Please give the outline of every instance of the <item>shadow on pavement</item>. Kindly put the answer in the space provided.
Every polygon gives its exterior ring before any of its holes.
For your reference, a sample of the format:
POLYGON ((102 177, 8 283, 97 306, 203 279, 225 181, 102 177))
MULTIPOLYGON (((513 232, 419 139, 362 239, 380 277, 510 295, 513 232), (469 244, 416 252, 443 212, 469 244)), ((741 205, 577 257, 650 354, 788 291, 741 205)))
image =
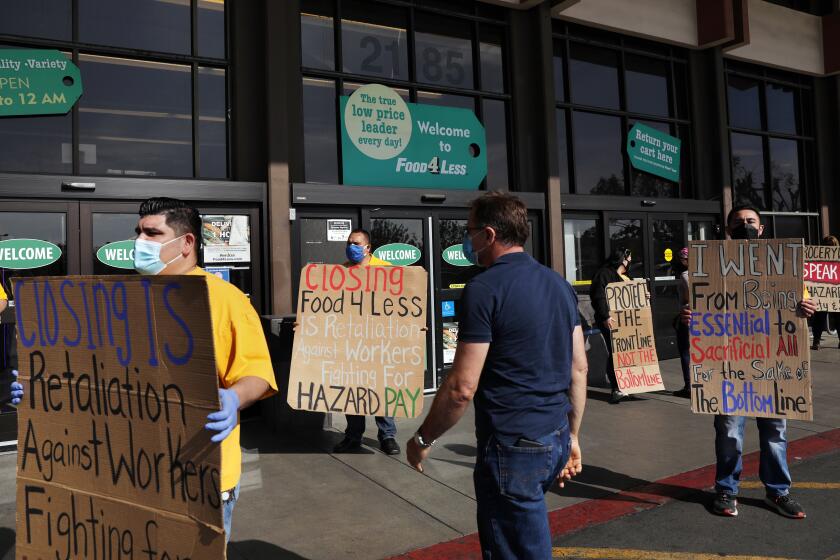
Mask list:
POLYGON ((12 529, 5 527, 0 527, 0 559, 14 558, 16 533, 12 529))
POLYGON ((246 540, 244 541, 231 542, 228 547, 228 557, 232 560, 260 560, 264 559, 281 560, 307 560, 306 558, 288 550, 267 542, 256 540, 246 540))
POLYGON ((473 445, 455 443, 444 445, 444 448, 458 455, 469 457, 476 457, 476 447, 473 445))

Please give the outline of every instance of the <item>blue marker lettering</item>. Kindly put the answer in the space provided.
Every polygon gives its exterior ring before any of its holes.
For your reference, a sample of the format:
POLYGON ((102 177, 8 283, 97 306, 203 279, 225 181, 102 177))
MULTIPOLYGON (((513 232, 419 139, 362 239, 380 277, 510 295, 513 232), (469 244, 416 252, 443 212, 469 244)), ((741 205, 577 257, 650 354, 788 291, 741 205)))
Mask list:
POLYGON ((76 324, 77 335, 75 340, 71 340, 64 336, 63 340, 65 345, 72 347, 77 347, 82 337, 81 328, 81 324, 77 314, 66 298, 64 290, 68 286, 72 288, 75 284, 70 280, 66 279, 62 281, 60 288, 60 295, 65 307, 74 320, 76 324))
POLYGON ((184 332, 187 338, 187 348, 185 352, 182 356, 176 356, 171 353, 168 342, 164 344, 164 349, 170 361, 177 365, 183 365, 187 363, 191 357, 193 350, 193 337, 188 325, 175 311, 170 304, 168 297, 171 290, 176 289, 180 289, 180 285, 176 283, 165 285, 163 292, 163 299, 167 310, 172 318, 177 322, 184 332))
POLYGON ((35 334, 33 333, 31 337, 27 338, 25 334, 25 328, 22 314, 21 293, 23 285, 26 281, 24 280, 16 280, 14 283, 14 290, 17 328, 19 339, 25 348, 29 348, 33 346, 35 341, 35 334))

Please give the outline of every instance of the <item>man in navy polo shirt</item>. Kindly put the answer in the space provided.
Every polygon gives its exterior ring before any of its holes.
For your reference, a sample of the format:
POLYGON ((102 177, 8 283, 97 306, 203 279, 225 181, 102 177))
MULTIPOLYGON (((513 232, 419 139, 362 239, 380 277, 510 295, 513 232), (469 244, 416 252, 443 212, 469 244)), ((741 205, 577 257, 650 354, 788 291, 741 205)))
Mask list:
POLYGON ((529 233, 526 208, 519 198, 507 193, 486 193, 472 203, 464 239, 464 256, 487 270, 473 278, 465 288, 461 301, 458 345, 452 369, 437 394, 428 415, 412 439, 407 442, 407 461, 422 473, 422 461, 429 455, 433 442, 458 422, 475 396, 477 455, 474 478, 477 501, 479 533, 484 559, 551 559, 552 548, 544 496, 556 478, 561 484, 582 470, 578 435, 585 404, 587 364, 575 293, 566 280, 525 253, 523 247, 529 233))

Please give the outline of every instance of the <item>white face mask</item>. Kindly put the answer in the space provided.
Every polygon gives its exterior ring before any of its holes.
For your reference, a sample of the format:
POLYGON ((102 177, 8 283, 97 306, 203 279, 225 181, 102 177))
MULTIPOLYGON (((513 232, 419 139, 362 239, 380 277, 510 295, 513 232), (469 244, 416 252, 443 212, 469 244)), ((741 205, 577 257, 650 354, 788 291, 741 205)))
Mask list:
POLYGON ((135 239, 134 254, 134 263, 135 269, 142 275, 157 275, 169 265, 182 257, 181 253, 171 260, 165 263, 160 258, 160 254, 163 247, 184 237, 183 235, 164 243, 140 239, 135 239))

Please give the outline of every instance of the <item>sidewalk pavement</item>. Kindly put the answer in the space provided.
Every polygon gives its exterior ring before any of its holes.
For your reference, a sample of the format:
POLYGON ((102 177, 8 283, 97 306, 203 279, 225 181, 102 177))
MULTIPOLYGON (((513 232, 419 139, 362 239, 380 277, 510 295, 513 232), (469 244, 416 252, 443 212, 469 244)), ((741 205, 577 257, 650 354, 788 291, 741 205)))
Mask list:
MULTIPOLYGON (((368 418, 365 445, 360 453, 335 455, 330 450, 341 438, 345 420, 340 414, 333 418, 335 429, 321 432, 274 434, 256 421, 243 426, 243 467, 242 492, 234 514, 232 539, 227 555, 232 559, 368 559, 387 558, 475 533, 475 501, 472 478, 475 450, 472 411, 450 432, 438 441, 422 475, 407 465, 404 454, 389 457, 378 451, 374 422, 368 418)), ((653 481, 705 467, 714 462, 712 417, 692 414, 688 400, 674 397, 669 392, 682 386, 678 360, 668 360, 661 363, 667 393, 641 395, 635 400, 610 406, 608 389, 590 389, 581 437, 585 470, 575 483, 547 494, 549 511, 608 496, 653 481)), ((793 441, 840 428, 840 351, 833 336, 812 357, 815 422, 791 421, 788 425, 788 439, 793 441)), ((0 558, 13 557, 15 510, 14 478, 16 454, 0 456, 0 558)), ((402 447, 423 419, 398 420, 398 441, 402 447)), ((758 449, 755 424, 747 424, 745 453, 758 449)), ((698 516, 708 515, 704 508, 696 504, 698 516)), ((432 397, 425 397, 427 410, 432 397)))

